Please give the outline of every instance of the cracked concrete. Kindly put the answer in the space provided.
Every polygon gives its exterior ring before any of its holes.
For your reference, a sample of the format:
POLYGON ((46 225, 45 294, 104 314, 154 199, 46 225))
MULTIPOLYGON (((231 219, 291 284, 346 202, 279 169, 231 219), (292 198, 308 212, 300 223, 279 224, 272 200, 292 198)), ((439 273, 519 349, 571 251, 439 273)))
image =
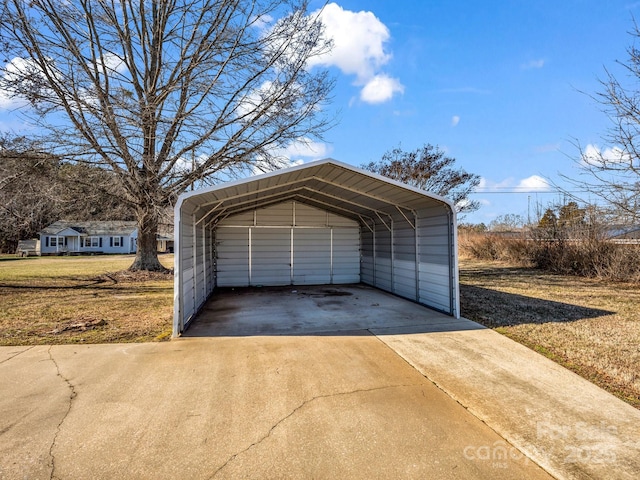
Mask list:
POLYGON ((313 402, 322 399, 347 395, 370 392, 377 390, 381 390, 404 387, 414 386, 416 385, 389 385, 391 386, 373 387, 375 388, 361 389, 316 396, 304 401, 285 416, 278 420, 269 430, 264 436, 241 451, 234 454, 221 465, 213 474, 210 478, 215 478, 229 463, 233 461, 239 456, 257 446, 269 437, 270 437, 274 430, 304 407, 313 402))
POLYGON ((69 395, 68 387, 60 381, 55 364, 50 359, 48 351, 49 347, 40 346, 26 348, 0 347, 0 358, 5 358, 0 364, 0 449, 0 479, 22 478, 51 479, 51 460, 49 454, 52 444, 57 434, 61 419, 65 417, 68 409, 69 395))
POLYGON ((60 368, 52 353, 53 346, 50 346, 47 352, 51 361, 52 361, 55 366, 57 376, 65 382, 70 390, 68 403, 68 407, 64 415, 61 419, 56 428, 56 431, 49 449, 49 454, 51 465, 50 479, 52 480, 57 478, 55 474, 56 467, 54 451, 57 439, 62 427, 72 408, 73 401, 77 394, 74 386, 69 379, 62 375, 60 368))
POLYGON ((6 358, 0 359, 0 364, 7 362, 20 355, 35 347, 33 346, 25 346, 23 347, 11 347, 4 350, 6 351, 2 351, 2 356, 6 358))
POLYGON ((340 335, 270 336, 194 338, 156 344, 55 346, 51 361, 46 347, 37 347, 21 355, 13 370, 10 362, 0 365, 0 390, 12 392, 9 399, 0 398, 0 430, 11 423, 4 420, 11 418, 18 423, 0 436, 0 478, 51 479, 49 450, 55 437, 55 478, 207 479, 217 471, 215 478, 463 478, 546 479, 550 477, 526 458, 509 459, 497 469, 489 463, 465 458, 464 449, 469 445, 492 445, 503 440, 435 386, 373 336, 364 331, 340 335), (23 437, 37 432, 37 437, 23 437))

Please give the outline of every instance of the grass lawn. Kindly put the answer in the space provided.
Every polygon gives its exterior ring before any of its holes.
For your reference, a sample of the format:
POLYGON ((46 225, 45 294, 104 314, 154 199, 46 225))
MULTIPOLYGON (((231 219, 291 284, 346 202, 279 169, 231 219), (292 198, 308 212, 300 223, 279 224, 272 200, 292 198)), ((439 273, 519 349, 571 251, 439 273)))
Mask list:
MULTIPOLYGON (((462 315, 491 328, 547 356, 640 409, 640 287, 636 284, 620 284, 551 274, 504 264, 460 259, 460 280, 462 315)), ((128 274, 125 270, 133 261, 133 256, 30 257, 0 256, 0 345, 18 345, 160 341, 170 339, 173 308, 173 276, 168 274, 128 274)), ((173 255, 161 255, 164 266, 173 267, 173 255)))
MULTIPOLYGON (((123 271, 133 263, 134 256, 110 256, 35 257, 21 258, 13 256, 0 256, 0 345, 19 345, 158 341, 170 338, 173 312, 173 276, 168 274, 128 274, 123 271)), ((173 265, 173 255, 160 255, 161 262, 170 269, 173 265)))
POLYGON ((550 274, 536 270, 511 266, 499 263, 460 259, 461 314, 465 317, 489 327, 537 351, 577 373, 640 409, 640 286, 636 284, 625 284, 550 274))

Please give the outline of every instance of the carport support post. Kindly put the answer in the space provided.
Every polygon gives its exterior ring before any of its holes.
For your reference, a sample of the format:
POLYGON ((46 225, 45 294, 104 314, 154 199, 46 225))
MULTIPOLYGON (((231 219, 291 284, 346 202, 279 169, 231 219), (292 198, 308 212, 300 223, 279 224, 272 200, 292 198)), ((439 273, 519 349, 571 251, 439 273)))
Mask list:
POLYGON ((395 280, 394 263, 394 222, 393 218, 390 218, 390 257, 391 283, 390 281, 391 289, 391 293, 395 293, 395 286, 394 278, 395 280))
MULTIPOLYGON (((333 244, 333 227, 331 227, 330 230, 330 284, 333 284, 334 267, 334 263, 333 259, 334 255, 333 244)), ((327 215, 328 217, 328 213, 327 211, 327 215)))
POLYGON ((373 285, 377 287, 376 268, 377 259, 376 252, 376 242, 377 232, 375 220, 373 220, 372 240, 373 250, 373 285))
POLYGON ((206 299, 209 287, 208 283, 207 266, 206 231, 205 223, 203 221, 202 226, 202 240, 203 262, 203 299, 206 299))
POLYGON ((456 318, 460 318, 460 299, 459 276, 459 270, 457 250, 457 226, 456 213, 453 207, 449 207, 448 211, 449 229, 450 227, 449 242, 449 262, 451 266, 450 280, 451 284, 450 295, 451 314, 456 318))
POLYGON ((193 237, 192 240, 192 272, 193 286, 192 291, 194 310, 197 304, 196 298, 197 284, 197 267, 196 263, 197 255, 197 230, 196 217, 195 212, 192 216, 192 225, 193 223, 192 232, 193 237))
POLYGON ((420 304, 420 260, 419 243, 419 239, 418 218, 417 213, 414 213, 414 226, 415 248, 415 279, 416 297, 416 301, 420 304))
POLYGON ((175 255, 174 260, 174 316, 172 337, 178 337, 184 328, 184 304, 182 283, 183 261, 181 252, 183 227, 180 212, 180 204, 177 204, 174 216, 176 224, 174 230, 174 251, 175 255))
MULTIPOLYGON (((293 285, 294 283, 294 228, 292 227, 290 231, 290 284, 293 285)), ((295 206, 294 208, 294 216, 295 214, 295 206)))

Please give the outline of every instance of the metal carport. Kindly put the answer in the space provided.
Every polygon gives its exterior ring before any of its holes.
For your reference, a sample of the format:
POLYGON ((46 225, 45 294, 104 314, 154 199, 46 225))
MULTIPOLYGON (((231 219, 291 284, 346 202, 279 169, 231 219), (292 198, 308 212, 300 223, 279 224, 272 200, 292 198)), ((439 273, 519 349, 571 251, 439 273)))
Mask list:
POLYGON ((459 318, 459 313, 456 217, 453 205, 446 199, 331 159, 325 159, 184 194, 179 197, 175 210, 175 243, 174 336, 180 335, 217 287, 227 286, 365 283, 459 318))

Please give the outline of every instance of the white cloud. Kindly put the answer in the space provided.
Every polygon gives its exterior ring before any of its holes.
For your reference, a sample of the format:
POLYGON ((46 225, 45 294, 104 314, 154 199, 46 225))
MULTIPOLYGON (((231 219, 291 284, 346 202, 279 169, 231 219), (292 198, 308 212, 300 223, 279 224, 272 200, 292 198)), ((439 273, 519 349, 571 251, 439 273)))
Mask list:
POLYGON ((375 76, 368 81, 361 91, 360 97, 364 102, 373 104, 386 102, 392 98, 395 93, 404 93, 404 86, 399 81, 384 74, 380 74, 375 76))
POLYGON ((328 156, 330 149, 327 144, 313 141, 308 138, 300 138, 290 144, 285 148, 277 150, 273 155, 280 157, 285 157, 289 159, 299 158, 302 157, 313 160, 324 158, 328 156))
POLYGON ((514 182, 513 178, 508 178, 499 182, 495 182, 488 179, 484 177, 481 177, 480 181, 477 188, 476 187, 476 192, 491 192, 503 190, 509 188, 513 186, 514 182))
POLYGON ((269 160, 271 161, 262 160, 258 160, 253 166, 251 172, 251 176, 259 175, 262 174, 303 164, 305 162, 302 160, 298 160, 292 161, 287 158, 281 157, 279 158, 269 160))
POLYGON ((505 192, 542 192, 550 190, 550 185, 544 178, 538 175, 532 175, 532 176, 519 180, 510 177, 498 182, 495 182, 482 177, 475 193, 489 192, 496 193, 505 192))
MULTIPOLYGON (((41 75, 41 70, 31 61, 19 57, 15 57, 2 68, 2 77, 0 83, 11 82, 18 80, 22 77, 31 77, 36 78, 41 75)), ((8 90, 4 88, 0 90, 0 109, 10 109, 19 108, 27 105, 28 103, 24 98, 14 95, 8 90)), ((29 80, 22 80, 23 84, 29 80)))
POLYGON ((355 12, 344 9, 335 3, 330 3, 312 15, 318 15, 325 28, 325 36, 333 41, 333 48, 328 52, 311 60, 310 66, 319 65, 327 67, 338 67, 344 74, 356 76, 354 84, 363 87, 360 96, 363 101, 370 103, 380 103, 391 99, 394 93, 402 93, 404 88, 398 79, 394 79, 379 71, 393 56, 385 50, 385 45, 390 39, 390 31, 371 11, 363 11, 355 12))
POLYGON ((536 192, 549 191, 550 187, 549 183, 542 177, 538 175, 533 175, 520 181, 515 189, 530 192, 536 192))
POLYGON ((274 19, 271 15, 265 14, 261 14, 263 15, 255 16, 252 20, 252 25, 257 28, 261 30, 265 30, 269 28, 272 24, 274 19))
POLYGON ((545 60, 543 59, 535 59, 521 65, 521 69, 526 70, 543 68, 545 64, 545 60))
POLYGON ((535 151, 538 153, 542 153, 557 152, 559 151, 561 147, 561 143, 548 143, 550 144, 539 145, 535 147, 535 151))
POLYGON ((330 154, 331 150, 327 144, 314 141, 305 137, 301 137, 283 148, 275 149, 269 153, 271 158, 267 161, 266 159, 259 159, 252 169, 252 175, 260 174, 302 164, 306 161, 310 161, 325 158, 330 154))
POLYGON ((619 147, 615 146, 601 150, 597 145, 589 144, 584 149, 581 160, 582 165, 600 167, 610 163, 621 163, 629 160, 629 154, 619 147))
POLYGON ((456 127, 459 123, 460 122, 460 118, 458 115, 454 115, 451 120, 451 125, 452 127, 456 127))
MULTIPOLYGON (((112 53, 108 53, 102 56, 106 71, 107 70, 106 74, 109 75, 115 72, 119 73, 123 73, 128 70, 126 65, 118 55, 112 53)), ((100 69, 102 65, 98 65, 100 69)))

